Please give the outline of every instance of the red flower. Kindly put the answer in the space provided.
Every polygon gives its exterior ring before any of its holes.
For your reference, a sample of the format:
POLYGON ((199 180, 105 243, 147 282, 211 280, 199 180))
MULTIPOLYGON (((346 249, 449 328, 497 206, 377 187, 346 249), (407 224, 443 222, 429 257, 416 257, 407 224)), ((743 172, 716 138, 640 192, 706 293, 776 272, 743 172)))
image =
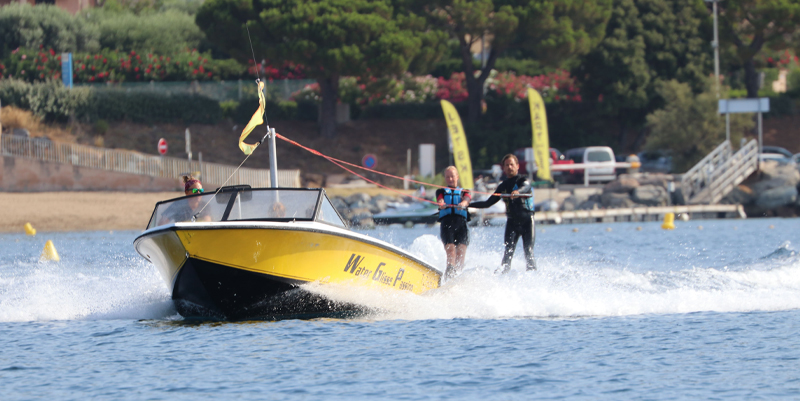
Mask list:
POLYGON ((43 48, 43 44, 40 44, 39 47, 41 50, 43 48))
POLYGON ((193 71, 193 74, 197 74, 198 72, 197 68, 196 70, 195 68, 193 71))
POLYGON ((51 56, 55 56, 55 51, 51 48, 50 47, 49 51, 51 55, 51 56))
POLYGON ((208 74, 207 74, 210 79, 212 76, 212 72, 208 72, 208 74))
POLYGON ((134 70, 136 72, 140 71, 139 70, 139 67, 135 67, 134 70))
POLYGON ((105 58, 103 58, 103 63, 106 64, 107 63, 107 59, 105 58))
POLYGON ((91 82, 95 80, 94 76, 90 76, 89 79, 90 83, 91 82))
POLYGON ((189 61, 188 64, 189 66, 193 66, 193 62, 191 61, 189 61))

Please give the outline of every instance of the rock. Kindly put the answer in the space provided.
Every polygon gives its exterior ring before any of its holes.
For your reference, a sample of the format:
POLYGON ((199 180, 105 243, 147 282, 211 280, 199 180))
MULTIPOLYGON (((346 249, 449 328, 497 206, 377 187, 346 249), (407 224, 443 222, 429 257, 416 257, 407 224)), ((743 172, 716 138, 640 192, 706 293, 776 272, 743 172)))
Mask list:
POLYGON ((759 194, 772 189, 784 187, 789 186, 796 186, 798 183, 792 183, 793 181, 790 176, 775 176, 774 178, 766 179, 757 182, 750 187, 755 194, 759 194))
POLYGON ((734 189, 719 202, 725 204, 739 204, 746 205, 752 203, 756 198, 756 197, 752 189, 745 185, 739 185, 734 189))
POLYGON ((685 198, 683 194, 683 191, 680 185, 676 184, 675 187, 674 192, 672 192, 671 197, 671 201, 673 205, 686 205, 687 203, 685 198))
POLYGON ((369 202, 368 207, 373 214, 383 213, 387 208, 388 204, 390 200, 385 197, 381 198, 375 197, 369 202))
POLYGON ((603 207, 608 208, 627 208, 632 207, 636 204, 631 200, 627 194, 623 193, 610 193, 604 193, 601 197, 601 203, 603 207))
POLYGON ((364 204, 368 203, 371 199, 370 195, 369 195, 365 193, 356 193, 349 196, 345 199, 348 205, 352 205, 360 201, 360 202, 364 202, 364 204))
POLYGON ((784 182, 786 186, 797 186, 800 181, 800 173, 794 165, 780 165, 776 163, 764 163, 761 167, 761 171, 763 177, 761 181, 765 181, 780 180, 784 182))
POLYGON ((366 208, 360 208, 358 209, 352 209, 348 220, 350 220, 351 224, 355 226, 362 227, 372 224, 374 226, 373 214, 366 208))
POLYGON ((353 209, 369 208, 371 203, 360 200, 358 200, 352 203, 349 203, 349 208, 353 209))
POLYGON ((578 209, 579 205, 582 203, 580 199, 574 196, 569 196, 562 202, 561 209, 563 211, 572 211, 578 209))
POLYGON ((774 188, 765 191, 759 194, 755 202, 756 206, 762 209, 773 209, 796 202, 798 194, 797 188, 793 186, 786 186, 782 187, 774 188))
POLYGON ((600 208, 601 204, 599 202, 590 199, 585 201, 581 203, 578 207, 579 210, 596 210, 600 208))
POLYGON ((640 183, 634 178, 626 174, 621 175, 615 180, 605 185, 602 193, 623 193, 628 194, 635 188, 639 187, 640 183))
POLYGON ((344 214, 344 212, 349 210, 350 209, 348 205, 345 200, 340 197, 335 197, 331 199, 331 203, 332 205, 340 214, 344 214))
POLYGON ((670 196, 665 187, 654 185, 644 185, 634 190, 631 196, 632 201, 641 204, 649 206, 667 206, 670 202, 670 196))
POLYGON ((635 176, 641 186, 650 185, 660 186, 665 188, 667 187, 667 183, 674 180, 673 176, 669 174, 657 173, 645 173, 635 176))

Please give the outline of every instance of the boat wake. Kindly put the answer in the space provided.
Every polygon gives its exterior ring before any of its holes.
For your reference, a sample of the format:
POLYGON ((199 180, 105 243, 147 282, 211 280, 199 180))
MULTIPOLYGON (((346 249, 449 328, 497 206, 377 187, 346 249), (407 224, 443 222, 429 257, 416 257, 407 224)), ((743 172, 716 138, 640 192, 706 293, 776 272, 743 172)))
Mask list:
MULTIPOLYGON (((619 261, 600 258, 590 251, 555 254, 537 257, 538 271, 525 272, 521 255, 516 255, 509 275, 494 274, 502 254, 478 238, 467 251, 467 265, 463 274, 439 288, 420 295, 402 291, 382 291, 331 285, 308 284, 304 289, 337 302, 363 305, 369 311, 366 318, 379 320, 394 319, 412 320, 469 318, 488 319, 517 318, 570 318, 685 313, 708 311, 725 312, 774 311, 800 308, 800 256, 788 242, 771 251, 731 265, 707 268, 678 265, 665 269, 620 265, 619 261)), ((137 256, 129 255, 70 262, 68 258, 59 263, 43 263, 29 260, 0 263, 0 322, 64 320, 149 319, 170 320, 182 319, 175 310, 168 290, 154 267, 137 256)), ((443 270, 446 256, 436 235, 421 235, 405 246, 407 250, 443 270)))
MULTIPOLYGON (((490 319, 501 318, 571 318, 686 313, 707 311, 726 312, 774 311, 800 308, 800 256, 786 243, 770 254, 745 266, 710 268, 689 267, 664 271, 635 272, 619 267, 596 267, 580 259, 566 260, 562 256, 537 258, 538 270, 526 273, 521 260, 515 260, 510 274, 495 275, 496 263, 502 255, 479 249, 467 254, 467 265, 463 274, 439 288, 420 295, 402 292, 378 291, 353 291, 345 287, 310 285, 306 289, 337 301, 364 305, 374 311, 369 317, 376 319, 404 319, 408 320, 470 318, 490 319)), ((409 249, 441 269, 445 256, 436 236, 422 236, 409 249)))
POLYGON ((67 261, 57 263, 23 262, 19 261, 1 266, 0 283, 0 322, 67 320, 148 319, 165 319, 177 317, 168 290, 156 271, 143 260, 132 256, 113 260, 107 264, 93 266, 67 261))

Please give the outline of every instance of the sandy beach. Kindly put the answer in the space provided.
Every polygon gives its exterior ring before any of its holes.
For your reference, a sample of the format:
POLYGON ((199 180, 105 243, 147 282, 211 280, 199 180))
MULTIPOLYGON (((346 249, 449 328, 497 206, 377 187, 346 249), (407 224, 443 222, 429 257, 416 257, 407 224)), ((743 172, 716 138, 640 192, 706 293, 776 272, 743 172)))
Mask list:
POLYGON ((156 202, 181 196, 183 192, 163 192, 145 193, 123 192, 71 192, 14 193, 0 192, 0 232, 23 232, 25 223, 30 223, 38 232, 59 231, 115 230, 144 230, 152 213, 156 202))

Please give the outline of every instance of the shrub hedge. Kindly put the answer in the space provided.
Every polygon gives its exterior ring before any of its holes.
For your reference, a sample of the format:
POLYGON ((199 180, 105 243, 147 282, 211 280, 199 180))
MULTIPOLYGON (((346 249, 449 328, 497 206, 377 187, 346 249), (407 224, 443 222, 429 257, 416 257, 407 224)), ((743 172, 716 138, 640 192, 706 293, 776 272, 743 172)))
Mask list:
POLYGON ((89 88, 79 88, 67 89, 61 82, 53 80, 41 83, 29 83, 13 79, 0 80, 0 99, 4 105, 12 105, 29 111, 48 122, 62 122, 74 117, 86 122, 95 122, 100 120, 113 121, 123 120, 147 123, 181 120, 188 123, 214 124, 222 119, 222 110, 218 102, 203 96, 182 94, 168 95, 153 93, 127 93, 123 91, 111 91, 97 92, 89 88))

